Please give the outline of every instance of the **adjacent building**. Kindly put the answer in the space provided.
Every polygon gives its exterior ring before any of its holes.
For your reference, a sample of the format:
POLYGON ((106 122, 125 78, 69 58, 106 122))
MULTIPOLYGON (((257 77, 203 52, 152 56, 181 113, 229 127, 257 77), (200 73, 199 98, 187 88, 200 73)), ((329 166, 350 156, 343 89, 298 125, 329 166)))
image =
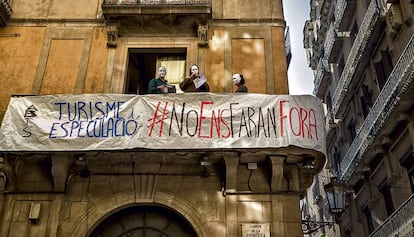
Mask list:
POLYGON ((286 33, 282 1, 214 0, 90 0, 86 1, 38 0, 0 0, 0 7, 0 143, 0 236, 8 237, 15 236, 206 236, 302 236, 299 200, 325 162, 325 135, 322 106, 316 97, 288 96, 287 70, 290 57, 289 44, 285 42, 286 33), (168 82, 177 86, 186 76, 192 64, 198 64, 208 81, 211 93, 162 95, 147 95, 149 81, 157 76, 158 66, 166 66, 168 82), (234 73, 243 74, 250 94, 235 95, 231 78, 234 73), (210 129, 203 130, 209 121, 210 129))
POLYGON ((304 47, 307 53, 309 66, 314 71, 314 95, 322 99, 326 106, 326 119, 328 159, 324 170, 314 177, 314 183, 303 200, 302 215, 320 228, 309 234, 319 236, 322 232, 327 236, 414 236, 414 216, 412 211, 414 207, 414 159, 413 155, 414 137, 414 92, 413 88, 414 66, 414 1, 404 0, 397 1, 373 0, 352 1, 346 0, 311 0, 310 5, 310 19, 304 23, 304 47), (325 190, 331 184, 344 187, 343 193, 344 207, 334 210, 329 208, 325 190))

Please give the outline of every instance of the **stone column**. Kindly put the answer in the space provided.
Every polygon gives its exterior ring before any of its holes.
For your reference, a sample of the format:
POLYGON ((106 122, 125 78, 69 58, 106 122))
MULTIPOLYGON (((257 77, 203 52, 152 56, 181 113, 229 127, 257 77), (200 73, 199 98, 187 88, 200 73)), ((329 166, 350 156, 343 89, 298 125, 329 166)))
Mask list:
MULTIPOLYGON (((237 170, 239 163, 239 154, 235 152, 229 152, 224 154, 224 158, 226 170, 224 192, 235 192, 237 189, 237 170)), ((237 211, 237 203, 238 195, 226 195, 225 198, 226 206, 225 204, 226 212, 227 236, 237 236, 237 231, 238 227, 237 224, 238 220, 237 211)))
POLYGON ((226 169, 225 179, 225 183, 224 192, 228 191, 232 192, 236 191, 237 183, 237 170, 239 162, 239 155, 235 152, 229 152, 225 154, 223 158, 224 158, 226 169))

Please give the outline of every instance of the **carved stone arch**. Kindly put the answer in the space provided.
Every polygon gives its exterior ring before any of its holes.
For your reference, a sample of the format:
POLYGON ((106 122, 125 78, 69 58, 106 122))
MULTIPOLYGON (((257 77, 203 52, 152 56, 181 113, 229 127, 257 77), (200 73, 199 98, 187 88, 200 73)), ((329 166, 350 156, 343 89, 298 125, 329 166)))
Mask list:
POLYGON ((161 191, 157 191, 152 200, 145 199, 141 200, 125 199, 125 193, 119 193, 110 197, 99 200, 99 201, 89 205, 88 212, 81 216, 73 226, 68 236, 83 236, 88 237, 95 228, 104 220, 113 214, 127 208, 137 205, 155 205, 164 206, 174 211, 182 216, 192 227, 199 237, 207 237, 212 236, 212 232, 208 224, 207 219, 198 213, 197 208, 184 199, 178 196, 173 193, 161 191), (108 203, 115 203, 118 205, 108 205, 108 203))

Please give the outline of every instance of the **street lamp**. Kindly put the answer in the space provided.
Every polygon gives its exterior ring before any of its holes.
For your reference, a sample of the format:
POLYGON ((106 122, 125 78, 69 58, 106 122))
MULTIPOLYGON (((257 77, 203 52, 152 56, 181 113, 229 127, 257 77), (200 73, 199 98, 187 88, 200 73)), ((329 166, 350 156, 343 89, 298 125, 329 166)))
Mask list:
POLYGON ((340 214, 344 213, 345 207, 345 190, 344 185, 340 182, 334 177, 328 184, 324 185, 325 192, 329 207, 329 211, 334 218, 334 222, 326 221, 318 221, 310 220, 308 215, 302 222, 302 230, 304 234, 308 234, 312 233, 325 226, 332 227, 336 221, 340 214))
POLYGON ((325 185, 324 186, 325 192, 326 192, 329 209, 330 213, 337 217, 342 213, 344 212, 345 208, 345 199, 344 195, 345 195, 344 185, 340 182, 334 177, 335 178, 331 178, 331 182, 325 185))

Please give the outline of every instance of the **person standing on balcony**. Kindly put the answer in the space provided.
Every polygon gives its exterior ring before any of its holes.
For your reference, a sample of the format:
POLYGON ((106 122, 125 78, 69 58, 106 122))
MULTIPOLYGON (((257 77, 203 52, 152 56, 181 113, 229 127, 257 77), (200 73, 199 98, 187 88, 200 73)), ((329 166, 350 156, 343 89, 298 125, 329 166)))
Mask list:
POLYGON ((189 78, 185 78, 179 85, 182 91, 187 92, 209 92, 209 86, 206 79, 205 75, 200 73, 198 65, 194 64, 190 67, 190 76, 189 78))
POLYGON ((151 79, 148 85, 148 93, 151 94, 158 94, 175 93, 175 87, 171 85, 169 85, 167 80, 166 79, 167 70, 165 66, 160 66, 158 70, 158 78, 155 78, 151 79))
POLYGON ((236 93, 246 93, 248 92, 248 88, 245 85, 245 80, 243 76, 244 75, 238 74, 234 74, 232 78, 232 80, 233 84, 237 86, 236 93))

